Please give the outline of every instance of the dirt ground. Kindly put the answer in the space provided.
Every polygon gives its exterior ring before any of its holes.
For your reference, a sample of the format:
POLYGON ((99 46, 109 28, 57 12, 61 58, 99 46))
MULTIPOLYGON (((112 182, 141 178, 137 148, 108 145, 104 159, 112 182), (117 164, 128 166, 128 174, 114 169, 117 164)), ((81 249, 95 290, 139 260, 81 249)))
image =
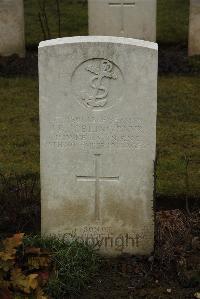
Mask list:
POLYGON ((117 298, 135 299, 139 298, 158 299, 164 298, 169 299, 184 299, 195 298, 194 294, 198 292, 198 285, 182 286, 177 279, 176 269, 172 272, 159 269, 158 265, 154 265, 151 270, 151 263, 144 258, 138 258, 134 257, 129 259, 122 259, 105 262, 105 266, 101 269, 101 273, 94 278, 95 282, 89 286, 87 291, 79 297, 85 299, 91 299, 95 298, 102 299, 119 299, 117 298))
POLYGON ((189 217, 179 210, 170 210, 157 212, 156 217, 156 242, 154 255, 149 257, 137 256, 128 257, 126 256, 114 259, 107 259, 103 260, 102 266, 92 282, 87 289, 79 298, 86 299, 118 299, 122 298, 133 299, 141 298, 152 299, 186 299, 199 298, 200 292, 200 218, 199 212, 193 212, 189 217))

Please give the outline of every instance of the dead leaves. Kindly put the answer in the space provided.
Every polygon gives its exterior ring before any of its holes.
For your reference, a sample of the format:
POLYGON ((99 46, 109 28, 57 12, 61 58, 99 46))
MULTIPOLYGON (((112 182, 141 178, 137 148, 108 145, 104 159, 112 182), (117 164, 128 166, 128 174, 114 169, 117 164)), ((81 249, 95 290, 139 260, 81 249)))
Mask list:
POLYGON ((4 251, 1 251, 0 254, 0 259, 5 262, 10 260, 14 260, 15 259, 16 249, 18 247, 22 244, 23 239, 24 235, 23 233, 21 233, 13 235, 13 237, 7 238, 3 241, 4 251))
MULTIPOLYGON (((23 240, 24 234, 20 233, 18 234, 16 234, 9 238, 7 238, 2 242, 3 246, 3 251, 0 251, 0 270, 4 272, 7 272, 11 270, 9 269, 12 269, 15 263, 17 248, 21 245, 23 240)), ((2 282, 1 281, 0 285, 2 285, 4 283, 2 282)), ((2 281, 2 279, 0 280, 2 281)))
POLYGON ((33 298, 42 299, 49 299, 43 292, 42 287, 48 282, 50 269, 51 269, 51 261, 50 256, 48 251, 40 248, 30 247, 22 248, 24 233, 19 233, 7 238, 2 242, 3 248, 0 252, 0 287, 1 291, 0 296, 1 298, 8 299, 13 298, 13 293, 18 292, 24 294, 22 298, 29 298, 29 294, 36 296, 33 298))
POLYGON ((42 256, 40 257, 29 257, 28 260, 28 265, 30 269, 38 269, 48 267, 50 263, 50 261, 49 257, 46 257, 42 256))
POLYGON ((20 268, 16 268, 11 271, 11 278, 12 286, 17 289, 18 288, 25 293, 30 294, 31 291, 36 289, 38 286, 38 274, 30 274, 26 276, 23 274, 21 269, 20 268))
POLYGON ((45 296, 44 292, 41 288, 37 288, 36 293, 36 299, 49 299, 47 298, 49 297, 45 296))
POLYGON ((3 242, 3 244, 6 250, 10 252, 11 251, 15 248, 19 247, 22 244, 24 236, 24 233, 17 233, 19 234, 14 234, 12 237, 8 238, 6 238, 3 242))
POLYGON ((13 299, 12 293, 6 288, 5 289, 3 288, 0 292, 0 298, 3 299, 13 299))

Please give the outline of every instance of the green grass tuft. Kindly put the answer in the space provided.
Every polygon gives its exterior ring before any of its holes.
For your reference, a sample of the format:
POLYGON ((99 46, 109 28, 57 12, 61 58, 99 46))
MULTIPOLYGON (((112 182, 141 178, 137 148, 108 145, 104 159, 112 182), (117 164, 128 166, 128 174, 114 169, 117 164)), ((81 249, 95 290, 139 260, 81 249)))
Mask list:
POLYGON ((70 240, 63 237, 59 239, 53 236, 42 236, 37 235, 35 236, 26 236, 24 242, 24 246, 38 247, 48 249, 52 253, 51 257, 56 268, 55 273, 51 277, 45 290, 50 297, 55 299, 59 299, 63 298, 68 295, 79 294, 82 289, 86 287, 93 277, 97 270, 99 266, 100 258, 96 253, 93 247, 86 244, 82 242, 79 242, 75 239, 70 240))

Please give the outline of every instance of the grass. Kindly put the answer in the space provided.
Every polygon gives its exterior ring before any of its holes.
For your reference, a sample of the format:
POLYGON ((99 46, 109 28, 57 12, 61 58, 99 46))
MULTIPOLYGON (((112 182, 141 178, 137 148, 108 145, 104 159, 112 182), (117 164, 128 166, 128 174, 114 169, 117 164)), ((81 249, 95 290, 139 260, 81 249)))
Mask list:
POLYGON ((59 239, 53 236, 43 237, 35 235, 37 236, 28 236, 25 238, 24 245, 27 246, 46 249, 51 252, 51 256, 54 265, 56 269, 55 274, 51 276, 49 281, 45 289, 46 293, 52 298, 57 299, 66 298, 65 296, 74 294, 78 294, 91 280, 96 271, 97 271, 100 259, 92 247, 84 243, 79 242, 74 239, 71 240, 63 238, 59 239))
MULTIPOLYGON (((61 36, 88 35, 88 25, 87 4, 77 3, 77 1, 60 0, 61 22, 61 36)), ((25 17, 26 39, 26 44, 30 47, 34 47, 38 45, 40 41, 44 40, 44 38, 39 19, 38 15, 40 11, 37 0, 24 0, 25 12, 25 17)), ((46 11, 49 24, 49 28, 51 33, 51 38, 55 38, 58 37, 58 19, 56 11, 56 0, 47 0, 46 11)))
MULTIPOLYGON (((157 193, 162 196, 180 196, 186 194, 185 179, 185 155, 189 155, 196 160, 200 160, 200 155, 199 151, 200 143, 200 127, 199 118, 200 112, 199 95, 200 77, 188 76, 162 76, 159 78, 158 93, 158 114, 157 137, 157 148, 159 152, 157 175, 157 193)), ((16 78, 0 78, 1 98, 0 107, 1 111, 0 128, 2 133, 0 141, 1 151, 0 150, 1 173, 16 173, 19 175, 39 174, 39 130, 38 107, 38 84, 36 79, 16 78)), ((189 168, 190 186, 189 195, 194 196, 200 193, 199 176, 199 165, 196 163, 192 163, 189 168)))
MULTIPOLYGON (((195 159, 200 159, 198 151, 199 149, 199 133, 200 127, 198 120, 200 111, 198 98, 200 79, 199 77, 181 76, 176 77, 172 75, 159 77, 158 105, 157 147, 159 151, 159 157, 157 173, 158 177, 157 182, 157 193, 164 196, 171 195, 180 195, 186 193, 185 180, 185 172, 186 164, 184 159, 185 155, 190 155, 195 159)), ((1 137, 0 144, 1 148, 0 155, 0 170, 2 174, 16 173, 20 175, 24 175, 39 174, 39 128, 38 105, 38 83, 36 79, 15 77, 15 78, 0 78, 1 99, 0 106, 1 111, 0 122, 1 137)), ((188 30, 189 0, 158 0, 158 4, 157 33, 159 42, 165 44, 187 44, 188 30)), ((62 36, 81 35, 87 34, 87 5, 72 1, 60 0, 61 6, 61 28, 62 36)), ((25 11, 26 33, 27 44, 29 47, 37 45, 43 38, 42 32, 38 17, 39 10, 38 5, 36 0, 25 0, 25 11)), ((52 37, 58 37, 58 20, 56 16, 56 8, 54 0, 47 0, 47 14, 52 37)), ((191 187, 188 194, 192 195, 199 194, 200 189, 197 182, 199 181, 198 165, 194 163, 189 165, 189 174, 191 187)), ((189 61, 196 66, 196 59, 189 61)))
POLYGON ((159 80, 158 97, 158 115, 157 138, 157 148, 159 152, 157 190, 161 195, 180 195, 189 192, 190 196, 194 196, 200 193, 200 180, 199 165, 196 163, 191 163, 188 170, 190 179, 190 190, 186 190, 185 181, 186 167, 185 156, 190 156, 194 160, 200 160, 200 154, 199 150, 200 146, 200 125, 199 120, 200 110, 199 95, 200 77, 170 76, 161 76, 159 80))
POLYGON ((159 44, 182 44, 187 45, 188 35, 189 13, 189 0, 157 0, 157 39, 159 44))
POLYGON ((1 146, 0 157, 0 172, 5 174, 8 172, 25 174, 31 172, 39 172, 39 140, 38 121, 39 117, 38 108, 38 84, 35 80, 24 78, 15 78, 9 79, 5 78, 1 78, 0 81, 1 98, 0 105, 0 124, 1 138, 0 142, 1 146))
MULTIPOLYGON (((187 45, 189 16, 189 0, 157 0, 157 37, 158 43, 169 44, 182 44, 187 45)), ((61 36, 88 35, 88 12, 86 4, 76 3, 79 1, 73 0, 72 1, 66 0, 60 0, 61 12, 61 36)), ((24 0, 25 8, 25 17, 26 39, 26 44, 30 47, 38 45, 44 38, 38 16, 39 11, 38 2, 35 0, 24 0)), ((58 37, 58 19, 56 13, 56 9, 55 0, 47 0, 47 14, 52 38, 58 37)))
MULTIPOLYGON (((39 211, 39 201, 38 188, 32 192, 34 174, 39 178, 39 124, 38 101, 38 83, 37 78, 14 77, 1 77, 0 82, 1 97, 0 106, 0 130, 1 134, 0 143, 0 173, 5 174, 4 184, 0 181, 0 231, 8 231, 23 230, 27 227, 34 232, 35 223, 39 223, 39 211), (26 220, 25 226, 20 226, 20 219, 26 220), (15 174, 12 178, 5 181, 11 174, 15 174), (16 198, 20 200, 16 206, 16 198), (15 185, 19 186, 16 190, 15 185)), ((189 190, 186 186, 186 167, 185 156, 190 156, 195 160, 200 160, 200 125, 199 121, 200 109, 199 94, 200 76, 175 76, 172 74, 159 77, 158 86, 158 111, 157 134, 158 163, 157 170, 157 194, 164 197, 175 196, 179 197, 183 196, 200 196, 200 177, 199 164, 191 162, 188 169, 189 181, 189 190)), ((25 245, 47 248, 53 253, 53 258, 58 270, 57 275, 52 277, 46 291, 54 298, 63 298, 68 294, 76 294, 90 281, 98 266, 98 258, 91 247, 78 243, 74 240, 68 242, 51 237, 26 237, 25 245)), ((157 32, 158 42, 166 45, 175 44, 187 45, 189 4, 189 0, 158 0, 158 7, 157 32)), ((70 3, 66 0, 61 0, 61 28, 62 36, 87 35, 87 5, 76 3, 70 3)), ((38 18, 37 0, 25 0, 26 39, 28 48, 35 48, 40 41, 44 39, 38 18)), ((57 19, 55 15, 56 8, 54 0, 47 0, 47 13, 52 37, 58 37, 57 19)), ((196 59, 190 61, 196 65, 196 59)), ((39 226, 35 229, 39 232, 39 226)))

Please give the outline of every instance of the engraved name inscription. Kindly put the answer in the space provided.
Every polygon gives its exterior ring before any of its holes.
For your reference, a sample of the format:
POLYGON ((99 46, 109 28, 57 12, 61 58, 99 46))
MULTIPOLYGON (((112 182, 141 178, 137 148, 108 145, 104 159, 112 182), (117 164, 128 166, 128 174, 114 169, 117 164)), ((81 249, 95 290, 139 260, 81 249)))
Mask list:
POLYGON ((87 117, 83 117, 79 116, 75 117, 69 115, 64 118, 56 118, 50 122, 49 138, 46 140, 49 146, 61 149, 79 147, 83 149, 99 149, 114 148, 112 149, 125 148, 135 150, 139 149, 144 148, 144 129, 141 120, 129 117, 125 118, 99 117, 100 118, 87 117))

